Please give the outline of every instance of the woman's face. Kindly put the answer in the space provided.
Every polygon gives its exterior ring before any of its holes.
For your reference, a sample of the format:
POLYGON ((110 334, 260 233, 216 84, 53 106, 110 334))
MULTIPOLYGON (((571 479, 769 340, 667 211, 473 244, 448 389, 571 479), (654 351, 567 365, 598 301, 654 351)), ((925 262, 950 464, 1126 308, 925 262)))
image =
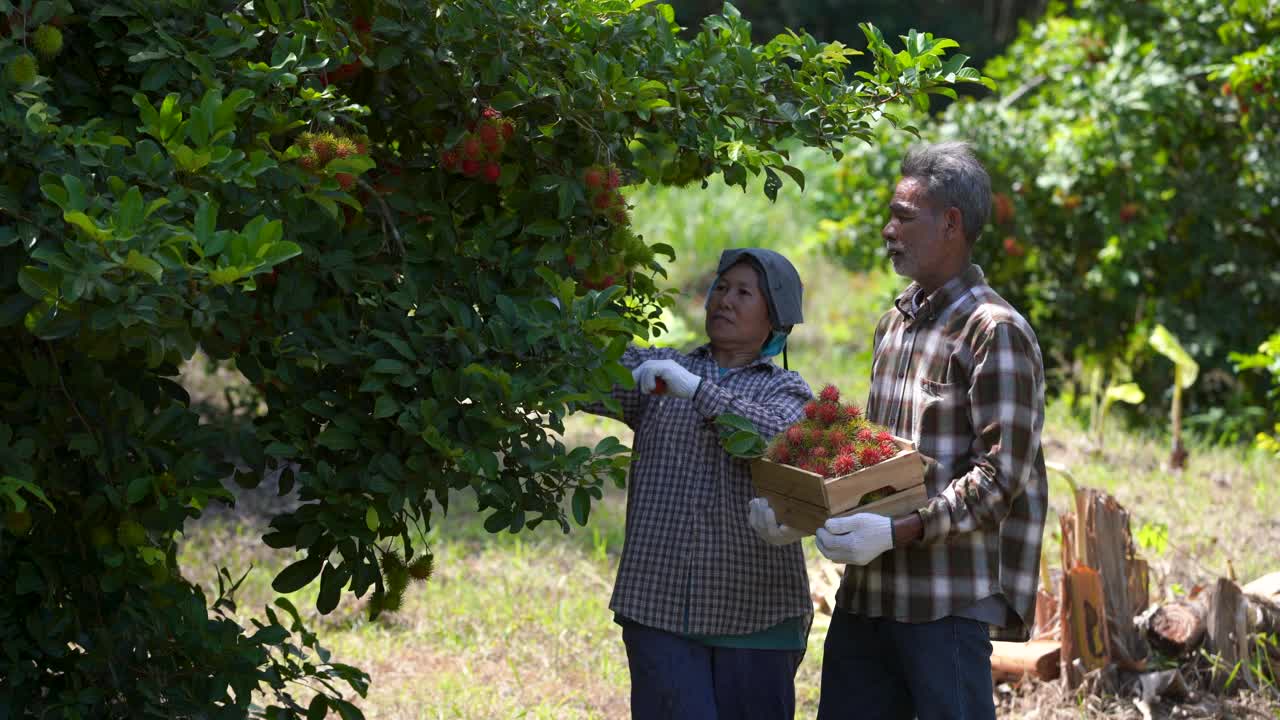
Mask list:
POLYGON ((713 345, 722 347, 739 345, 761 348, 768 338, 772 329, 769 317, 767 302, 761 288, 759 275, 754 267, 747 263, 738 263, 722 274, 717 283, 711 290, 706 312, 705 327, 707 335, 713 345))

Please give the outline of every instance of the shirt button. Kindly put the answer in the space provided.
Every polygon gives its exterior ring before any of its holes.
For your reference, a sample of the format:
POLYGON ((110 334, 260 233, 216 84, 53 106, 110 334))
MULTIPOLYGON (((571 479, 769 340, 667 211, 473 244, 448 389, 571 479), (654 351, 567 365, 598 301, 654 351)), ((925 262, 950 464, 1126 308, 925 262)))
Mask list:
POLYGON ((901 379, 905 378, 905 371, 900 371, 898 374, 898 378, 901 379))

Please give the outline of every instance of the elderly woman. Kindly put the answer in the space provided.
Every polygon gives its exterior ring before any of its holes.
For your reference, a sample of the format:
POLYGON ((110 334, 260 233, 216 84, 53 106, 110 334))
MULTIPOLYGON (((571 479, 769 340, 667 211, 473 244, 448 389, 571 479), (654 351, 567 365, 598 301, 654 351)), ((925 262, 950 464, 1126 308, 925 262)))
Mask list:
POLYGON ((749 504, 754 495, 747 463, 724 452, 714 419, 727 411, 750 419, 767 439, 798 419, 812 392, 799 374, 776 366, 771 358, 783 349, 792 326, 801 321, 802 284, 794 266, 779 253, 761 249, 732 249, 722 253, 716 279, 707 298, 705 328, 709 341, 686 355, 670 348, 629 349, 622 360, 636 378, 636 388, 614 390, 623 410, 621 419, 634 430, 634 458, 629 481, 625 542, 610 607, 622 629, 632 681, 631 702, 633 718, 793 718, 794 677, 805 648, 812 611, 802 550, 787 530, 749 504))

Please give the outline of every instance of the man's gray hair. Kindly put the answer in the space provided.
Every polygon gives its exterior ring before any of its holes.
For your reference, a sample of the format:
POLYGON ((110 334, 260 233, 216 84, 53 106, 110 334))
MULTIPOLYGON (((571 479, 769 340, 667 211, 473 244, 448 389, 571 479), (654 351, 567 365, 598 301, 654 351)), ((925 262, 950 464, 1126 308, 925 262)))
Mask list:
POLYGON ((924 183, 927 196, 940 212, 955 206, 961 212, 964 235, 970 246, 977 240, 989 216, 992 202, 990 177, 968 142, 951 141, 912 147, 901 164, 901 176, 913 178, 924 183))

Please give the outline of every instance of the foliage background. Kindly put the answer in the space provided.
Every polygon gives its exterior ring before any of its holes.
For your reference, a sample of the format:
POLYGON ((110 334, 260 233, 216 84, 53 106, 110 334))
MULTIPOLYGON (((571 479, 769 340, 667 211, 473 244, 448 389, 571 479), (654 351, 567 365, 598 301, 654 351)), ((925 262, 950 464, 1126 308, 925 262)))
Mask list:
MULTIPOLYGON (((956 138, 972 140, 991 172, 997 196, 992 219, 975 253, 993 285, 1028 315, 1039 336, 1058 388, 1078 397, 1087 395, 1095 369, 1111 383, 1134 379, 1148 390, 1146 412, 1159 417, 1168 406, 1171 366, 1146 346, 1153 328, 1162 323, 1173 332, 1204 370, 1188 401, 1201 429, 1226 442, 1250 438, 1263 420, 1268 383, 1262 375, 1237 375, 1230 359, 1232 352, 1253 352, 1280 324, 1280 178, 1276 175, 1280 113, 1275 86, 1280 55, 1280 9, 1267 2, 1112 2, 1100 0, 1053 6, 1042 22, 1025 24, 1017 40, 984 68, 1000 84, 999 96, 953 104, 924 131, 927 139, 956 138)), ((880 143, 852 148, 823 196, 823 240, 851 268, 867 268, 877 261, 879 222, 905 146, 880 143)))
POLYGON ((616 361, 628 341, 650 338, 671 298, 660 282, 673 249, 637 238, 616 186, 646 182, 687 186, 709 175, 774 196, 786 182, 804 185, 786 143, 825 148, 870 132, 892 104, 980 78, 945 41, 915 32, 891 49, 871 27, 865 34, 878 68, 845 76, 852 51, 793 33, 754 45, 748 23, 730 6, 681 38, 670 5, 622 0, 462 0, 440 5, 397 0, 308 2, 1 0, 0 97, 0 498, 6 518, 0 537, 0 709, 12 713, 129 717, 358 715, 368 676, 332 658, 287 597, 267 602, 261 617, 240 615, 234 598, 244 576, 219 571, 217 589, 188 581, 177 554, 185 523, 233 497, 223 480, 293 498, 273 514, 262 541, 290 558, 270 586, 283 596, 314 586, 308 602, 322 616, 358 599, 371 619, 402 606, 409 582, 431 576, 435 561, 423 539, 459 494, 477 504, 489 533, 585 523, 605 484, 625 477, 627 449, 613 437, 571 448, 560 439, 565 416, 631 378, 616 361), (244 411, 227 422, 202 420, 176 376, 198 347, 215 362, 232 361, 252 390, 236 389, 244 411))

